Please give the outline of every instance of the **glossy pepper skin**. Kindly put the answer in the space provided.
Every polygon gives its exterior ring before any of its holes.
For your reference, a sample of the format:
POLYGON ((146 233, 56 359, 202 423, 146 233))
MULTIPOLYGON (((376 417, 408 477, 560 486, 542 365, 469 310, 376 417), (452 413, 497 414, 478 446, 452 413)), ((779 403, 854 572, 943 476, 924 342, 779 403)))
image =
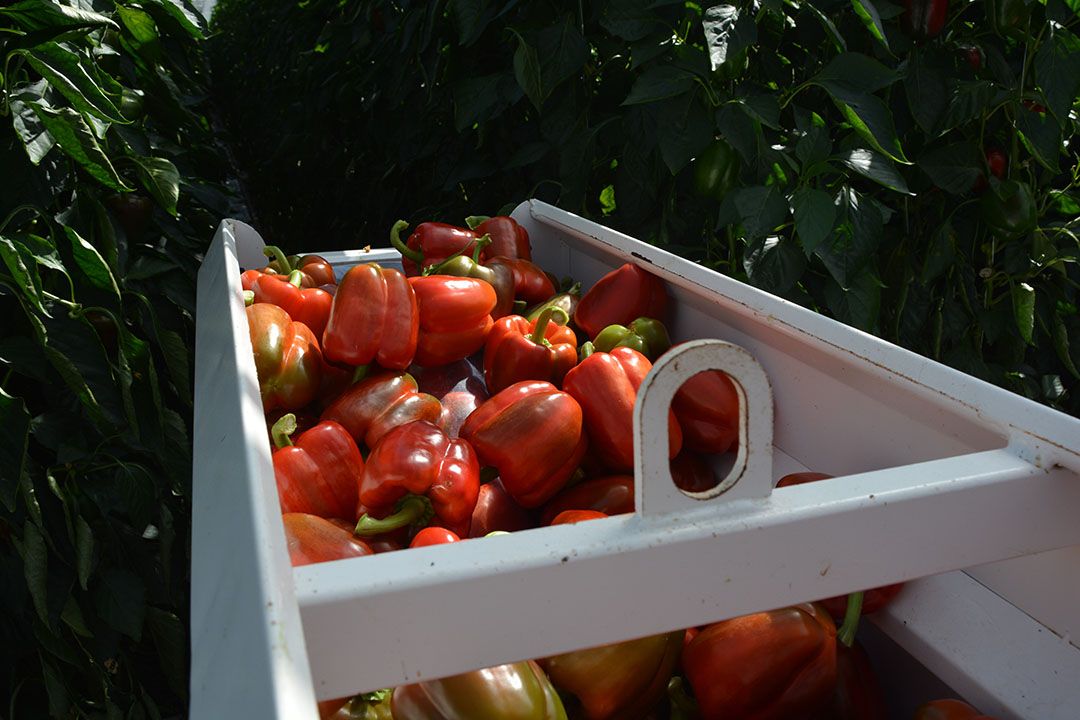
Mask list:
POLYGON ((837 679, 831 702, 826 710, 814 716, 812 720, 887 720, 888 716, 883 693, 875 673, 865 652, 857 642, 851 648, 841 642, 837 642, 837 679))
POLYGON ((497 297, 491 285, 481 280, 440 275, 410 277, 408 281, 415 294, 419 309, 420 334, 415 357, 416 364, 422 366, 438 366, 468 357, 482 348, 493 323, 490 313, 496 305, 497 297))
POLYGON ((403 424, 417 420, 437 421, 442 413, 442 406, 434 396, 419 392, 416 380, 410 374, 397 372, 380 372, 349 387, 322 412, 321 420, 332 420, 344 426, 356 442, 371 448, 389 431, 403 424))
POLYGON ((494 531, 512 532, 535 527, 537 523, 532 512, 515 503, 503 486, 499 478, 494 481, 481 485, 477 502, 472 515, 469 535, 473 538, 483 537, 494 531))
POLYGON ((266 246, 263 251, 266 256, 271 259, 270 263, 260 271, 265 274, 269 274, 283 279, 289 277, 292 272, 297 271, 301 272, 301 288, 313 288, 337 283, 332 265, 320 256, 311 254, 302 256, 286 256, 277 246, 266 246))
POLYGON ((740 404, 737 390, 732 380, 722 371, 715 370, 699 373, 687 380, 677 392, 671 406, 682 430, 684 445, 691 450, 708 454, 721 454, 733 448, 738 438, 740 404))
POLYGON ((327 519, 304 513, 286 513, 282 516, 291 563, 294 567, 353 557, 360 557, 374 554, 374 550, 366 543, 353 535, 350 524, 339 524, 327 519))
POLYGON ((480 236, 487 234, 491 237, 491 244, 488 251, 490 257, 501 256, 509 258, 518 258, 531 261, 531 245, 528 233, 517 221, 508 216, 499 216, 484 218, 480 216, 468 217, 466 223, 480 236))
POLYGON ((393 691, 392 710, 394 720, 517 720, 567 720, 566 712, 558 695, 545 674, 533 660, 497 666, 442 679, 400 686, 393 691))
POLYGON ((549 525, 556 516, 566 510, 590 510, 602 512, 609 516, 634 512, 634 479, 632 475, 607 475, 588 479, 564 490, 554 497, 543 507, 540 518, 541 525, 549 525))
POLYGON ((438 264, 427 267, 423 273, 425 275, 444 275, 479 279, 491 285, 495 292, 496 302, 490 313, 494 320, 512 313, 515 297, 515 280, 512 269, 508 265, 496 264, 490 267, 482 265, 479 261, 484 249, 492 240, 485 234, 476 240, 472 257, 465 254, 453 256, 438 264))
MULTIPOLYGON (((581 405, 590 442, 590 447, 606 466, 617 471, 631 471, 634 463, 633 412, 638 388, 652 366, 645 356, 631 348, 619 347, 609 353, 595 352, 586 358, 567 374, 563 384, 564 390, 581 405)), ((682 432, 675 415, 669 410, 669 457, 675 457, 682 446, 682 432)))
POLYGON ((417 352, 420 315, 416 295, 404 275, 396 270, 369 263, 352 267, 342 279, 333 298, 329 319, 322 337, 324 351, 328 359, 337 363, 355 366, 366 365, 376 360, 382 368, 403 370, 408 367, 417 352))
POLYGON ((505 266, 511 270, 514 280, 514 294, 516 299, 524 301, 528 305, 543 302, 553 297, 556 293, 556 288, 550 277, 538 266, 528 260, 520 258, 512 258, 497 256, 487 260, 484 264, 490 268, 505 266))
POLYGON ((611 325, 603 329, 592 341, 595 351, 609 352, 617 347, 629 347, 645 355, 650 361, 654 361, 671 347, 670 337, 662 322, 646 317, 641 317, 634 320, 627 325, 611 325))
POLYGON ((909 36, 920 43, 938 36, 941 32, 944 26, 948 11, 949 0, 904 0, 901 22, 904 30, 909 36))
POLYGON ((557 689, 574 697, 580 705, 580 717, 590 720, 638 720, 645 717, 664 694, 674 671, 682 649, 684 631, 679 631, 563 654, 538 661, 557 689))
POLYGON ((307 513, 326 518, 353 519, 357 501, 357 486, 364 470, 364 460, 348 431, 337 422, 325 421, 300 434, 294 443, 290 436, 296 429, 295 417, 289 413, 275 423, 272 432, 276 449, 272 458, 282 513, 307 513))
POLYGON ((567 524, 573 524, 584 521, 590 520, 601 519, 609 517, 606 513, 594 510, 566 510, 561 512, 552 519, 548 526, 567 524))
POLYGON ((704 492, 717 486, 719 482, 713 469, 704 456, 690 449, 684 447, 676 457, 670 461, 669 469, 674 483, 679 489, 688 492, 704 492))
POLYGON ((452 531, 459 536, 467 536, 472 514, 479 492, 479 464, 473 448, 464 440, 449 437, 436 425, 427 421, 415 421, 390 430, 373 448, 367 459, 359 486, 359 500, 372 514, 361 517, 354 532, 361 536, 382 534, 403 526, 422 527, 433 524, 452 531))
POLYGON ((984 715, 967 703, 957 699, 938 699, 922 705, 916 710, 913 720, 995 720, 984 715))
POLYGON ((572 321, 581 298, 581 283, 574 283, 569 289, 551 297, 543 302, 533 306, 526 311, 525 316, 530 322, 538 318, 541 313, 547 308, 557 308, 562 310, 570 317, 572 321))
POLYGON ((285 310, 295 322, 301 322, 309 327, 316 338, 321 338, 329 317, 333 296, 319 288, 301 289, 299 271, 294 271, 285 282, 271 275, 262 275, 253 281, 251 289, 254 295, 254 302, 275 304, 285 310))
POLYGON ((584 430, 582 409, 576 400, 550 383, 541 381, 527 381, 514 384, 493 396, 468 417, 459 434, 474 447, 483 466, 494 466, 508 494, 520 505, 526 508, 535 508, 547 501, 562 489, 580 463, 588 443, 584 430))
POLYGON ((280 408, 290 410, 300 409, 312 402, 318 392, 321 380, 322 355, 319 344, 311 330, 306 325, 293 321, 283 309, 268 303, 259 303, 245 308, 263 405, 265 412, 280 408))
MULTIPOLYGON (((419 224, 405 242, 401 242, 400 235, 409 225, 404 221, 397 221, 391 229, 391 243, 402 255, 402 265, 406 275, 410 277, 420 274, 424 269, 440 263, 457 254, 471 256, 475 249, 475 242, 482 233, 444 223, 434 222, 426 222, 419 224)), ((481 259, 486 259, 488 253, 482 253, 481 259)))
POLYGON ((744 720, 788 720, 807 716, 822 709, 830 700, 836 680, 836 628, 828 614, 820 607, 805 604, 778 610, 744 616, 710 625, 699 632, 683 651, 682 664, 700 708, 702 720, 737 718, 744 720))
POLYGON ((445 528, 433 526, 429 526, 419 531, 410 542, 409 547, 412 548, 444 544, 449 544, 458 542, 462 539, 454 532, 445 528))
POLYGON ((694 192, 701 197, 721 202, 727 194, 734 188, 738 181, 741 163, 737 152, 723 139, 715 139, 694 161, 693 170, 694 192))
POLYGON ((521 316, 511 315, 496 321, 485 343, 484 354, 485 381, 489 392, 496 393, 517 382, 528 380, 544 380, 560 386, 567 372, 577 364, 576 335, 564 324, 570 318, 560 310, 548 309, 532 322, 521 316), (553 321, 560 315, 563 324, 553 321))
POLYGON ((576 324, 592 340, 606 327, 614 324, 627 325, 637 317, 650 317, 663 322, 666 318, 669 299, 664 282, 636 265, 628 263, 606 274, 583 296, 573 316, 576 324))
POLYGON ((1006 240, 1018 238, 1033 230, 1037 221, 1037 208, 1029 186, 1015 180, 1005 180, 997 183, 991 182, 991 190, 982 196, 981 205, 982 218, 994 234, 1006 240))

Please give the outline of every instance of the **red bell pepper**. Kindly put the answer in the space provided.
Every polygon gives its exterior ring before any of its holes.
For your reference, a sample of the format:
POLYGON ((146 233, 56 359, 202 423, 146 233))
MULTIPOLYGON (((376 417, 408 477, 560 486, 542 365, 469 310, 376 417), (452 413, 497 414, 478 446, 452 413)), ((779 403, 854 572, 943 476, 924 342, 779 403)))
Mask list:
POLYGON ((478 498, 480 466, 473 448, 464 440, 451 438, 433 423, 426 421, 415 421, 392 429, 373 448, 367 459, 359 489, 359 501, 379 517, 366 514, 358 521, 355 531, 359 536, 376 535, 405 526, 416 528, 424 527, 433 521, 440 526, 453 531, 459 536, 467 536, 472 513, 478 498))
POLYGON ((564 694, 572 696, 580 706, 581 712, 578 716, 591 720, 627 720, 644 717, 664 695, 682 649, 683 630, 563 654, 538 661, 554 686, 564 694))
POLYGON ((672 408, 682 430, 684 445, 695 451, 708 454, 719 454, 729 451, 737 443, 738 435, 740 406, 738 393, 732 380, 722 371, 714 370, 699 373, 687 380, 677 392, 672 403, 672 408))
POLYGON ((367 365, 374 360, 384 368, 401 370, 408 367, 417 351, 419 323, 419 310, 416 296, 404 275, 395 269, 383 268, 373 263, 356 265, 345 274, 334 295, 328 322, 322 337, 324 353, 330 361, 353 366, 367 365))
POLYGON ((415 358, 416 364, 422 366, 437 366, 468 357, 482 348, 493 323, 490 313, 496 304, 496 295, 492 286, 478 279, 436 275, 418 277, 410 277, 408 281, 414 291, 419 308, 420 335, 415 358))
POLYGON ((943 28, 947 17, 949 0, 904 0, 901 21, 903 30, 911 37, 920 43, 938 36, 943 28))
POLYGON ((478 235, 490 235, 491 241, 488 252, 489 257, 501 256, 531 260, 531 246, 528 233, 517 221, 508 216, 485 217, 481 216, 472 216, 466 219, 466 223, 478 235))
MULTIPOLYGON (((604 464, 614 470, 632 470, 634 464, 633 411, 638 388, 652 366, 645 356, 631 348, 619 347, 609 353, 595 352, 570 371, 564 378, 564 390, 577 400, 583 411, 591 446, 604 464)), ((669 410, 669 457, 676 457, 682 445, 682 432, 674 413, 669 410)))
POLYGON ((648 317, 664 322, 667 314, 668 298, 666 287, 663 281, 636 265, 628 263, 602 277, 582 298, 574 314, 574 321, 592 340, 608 325, 627 325, 637 317, 648 317))
POLYGON ((333 296, 319 288, 301 289, 300 271, 294 271, 285 282, 271 275, 262 275, 253 282, 252 289, 255 303, 272 303, 284 309, 294 321, 303 323, 309 327, 317 338, 321 338, 329 317, 333 296))
POLYGON ((565 324, 570 318, 561 310, 548 308, 533 323, 518 315, 510 315, 496 321, 485 343, 484 354, 485 379, 489 392, 496 393, 517 382, 528 380, 544 380, 560 386, 567 372, 577 364, 576 336, 565 324))
POLYGON ((836 680, 836 628, 828 614, 820 607, 805 604, 797 606, 739 617, 707 626, 696 635, 683 652, 682 664, 704 718, 710 720, 722 718, 742 718, 758 720, 792 720, 820 711, 830 700, 836 680))
POLYGON ((324 421, 299 436, 294 444, 290 436, 296 429, 295 417, 289 413, 275 423, 272 432, 277 449, 272 456, 282 513, 307 513, 326 518, 353 519, 357 501, 357 486, 364 469, 364 460, 348 431, 336 422, 324 421))
MULTIPOLYGON (((861 614, 869 614, 877 611, 888 605, 903 588, 904 583, 897 583, 862 591, 863 596, 861 608, 861 614)), ((783 477, 777 483, 778 488, 785 487, 823 480, 832 479, 832 475, 813 472, 792 473, 783 477)), ((843 595, 824 599, 820 602, 827 610, 835 621, 839 621, 844 618, 847 612, 849 595, 843 595)))
POLYGON ((480 264, 479 258, 483 256, 484 249, 490 241, 490 237, 485 235, 476 240, 473 255, 455 255, 436 265, 429 266, 423 271, 423 275, 441 275, 479 279, 491 285, 496 295, 496 303, 490 313, 494 320, 512 313, 515 300, 515 278, 512 270, 508 265, 498 264, 488 267, 480 264))
POLYGON ((525 661, 516 663, 496 666, 442 679, 401 686, 394 688, 391 705, 393 720, 566 720, 567 716, 559 696, 544 673, 534 661, 525 661))
POLYGON ((265 246, 262 252, 271 260, 269 264, 260 270, 263 274, 268 274, 282 279, 287 278, 295 271, 299 271, 301 275, 301 288, 313 288, 336 283, 335 275, 332 265, 319 255, 290 256, 286 257, 278 246, 265 246))
POLYGON ((374 550, 366 543, 352 534, 350 525, 303 513, 286 513, 282 516, 291 563, 294 567, 353 557, 360 557, 374 554, 374 550))
POLYGON ((345 390, 322 414, 322 419, 336 421, 345 427, 357 443, 373 448, 380 438, 392 429, 406 423, 418 420, 436 421, 441 415, 441 404, 433 396, 418 392, 416 380, 408 373, 382 372, 364 379, 345 390))
POLYGON ((670 462, 669 468, 675 485, 681 490, 688 492, 704 492, 717 486, 719 481, 707 459, 700 454, 685 448, 670 462))
POLYGON ((322 354, 315 336, 306 325, 293 321, 284 310, 272 304, 260 303, 246 308, 250 337, 264 410, 268 412, 278 408, 296 410, 308 405, 315 398, 321 382, 322 354))
MULTIPOLYGON (((419 224, 404 243, 400 238, 400 233, 409 227, 407 221, 399 220, 392 226, 390 234, 391 244, 402 254, 402 265, 406 275, 410 277, 418 275, 425 269, 440 263, 455 255, 472 255, 476 249, 474 243, 482 233, 444 223, 434 222, 426 222, 419 224)), ((487 253, 482 251, 480 259, 486 259, 487 253)))
POLYGON ((830 705, 818 715, 814 716, 813 720, 887 720, 888 716, 883 694, 876 675, 865 652, 858 643, 850 646, 837 642, 837 680, 830 705))
POLYGON ((526 259, 495 256, 483 263, 491 269, 501 265, 511 269, 514 280, 514 294, 516 299, 523 301, 528 305, 545 302, 556 294, 556 288, 550 277, 538 266, 526 259))
POLYGON ((498 478, 493 481, 481 485, 477 502, 472 515, 469 535, 473 538, 483 537, 494 531, 512 532, 531 528, 537 525, 532 512, 516 504, 507 492, 498 478))
POLYGON ((913 720, 995 720, 984 715, 966 702, 956 699, 939 699, 924 704, 917 708, 913 720))
POLYGON ((608 475, 588 479, 576 485, 566 488, 548 502, 543 508, 540 519, 541 525, 550 525, 555 516, 566 510, 590 510, 602 512, 608 516, 634 512, 634 477, 630 475, 608 475))
POLYGON ((606 513, 594 510, 566 510, 561 512, 552 519, 548 526, 567 524, 572 524, 588 520, 601 519, 609 517, 606 513))
POLYGON ((442 527, 430 526, 419 531, 414 537, 410 543, 409 547, 412 548, 453 543, 461 541, 461 537, 452 531, 442 527))
POLYGON ((506 490, 517 503, 527 508, 539 507, 563 488, 580 463, 587 446, 581 407, 575 399, 548 382, 527 381, 514 384, 490 398, 467 418, 460 433, 476 450, 483 465, 495 467, 506 490))

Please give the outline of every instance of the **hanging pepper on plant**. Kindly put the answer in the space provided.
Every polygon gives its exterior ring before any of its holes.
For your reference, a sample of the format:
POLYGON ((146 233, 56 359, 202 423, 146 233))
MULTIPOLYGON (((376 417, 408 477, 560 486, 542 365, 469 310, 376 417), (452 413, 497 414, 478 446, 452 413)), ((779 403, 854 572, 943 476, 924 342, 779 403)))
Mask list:
POLYGON ((432 523, 452 531, 459 536, 467 536, 472 513, 478 497, 480 469, 476 454, 468 442, 447 436, 439 427, 429 421, 414 421, 393 429, 380 439, 368 456, 359 485, 359 500, 370 512, 359 519, 354 532, 361 536, 379 535, 403 527, 422 528, 432 523))
POLYGON ((936 37, 941 33, 947 17, 949 0, 904 0, 901 21, 904 31, 917 42, 923 42, 936 37))

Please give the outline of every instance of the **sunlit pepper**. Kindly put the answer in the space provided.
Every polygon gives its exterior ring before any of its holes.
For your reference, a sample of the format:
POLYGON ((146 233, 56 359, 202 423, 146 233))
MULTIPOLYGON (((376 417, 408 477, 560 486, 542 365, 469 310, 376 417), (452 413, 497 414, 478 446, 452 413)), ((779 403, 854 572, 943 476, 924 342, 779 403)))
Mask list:
MULTIPOLYGON (((638 388, 652 366, 645 356, 631 348, 619 347, 609 353, 595 352, 583 360, 565 376, 563 386, 565 391, 577 400, 583 411, 591 447, 606 466, 614 470, 631 470, 634 464, 633 411, 638 388)), ((669 410, 669 458, 677 455, 682 445, 682 432, 674 414, 669 410)))
POLYGON ((666 318, 668 299, 666 287, 662 280, 636 265, 628 263, 606 274, 582 298, 573 316, 576 324, 591 338, 595 338, 605 327, 616 324, 625 325, 639 317, 649 317, 663 322, 666 318))
POLYGON ((513 274, 515 299, 524 301, 527 305, 543 302, 553 297, 556 293, 556 288, 550 277, 537 265, 526 259, 495 256, 483 263, 492 268, 502 265, 510 268, 513 274))
POLYGON ((536 523, 532 512, 517 504, 506 491, 499 478, 494 481, 481 485, 477 502, 473 512, 470 528, 470 537, 476 538, 485 536, 494 531, 511 532, 535 527, 536 523))
POLYGON ((334 296, 319 288, 301 289, 300 271, 294 271, 285 281, 269 275, 260 275, 253 283, 251 288, 255 303, 272 303, 284 309, 294 321, 303 323, 311 329, 316 338, 320 338, 327 324, 334 296))
POLYGON ((479 464, 473 448, 464 440, 452 438, 431 422, 415 421, 395 428, 382 437, 369 454, 359 486, 359 500, 374 514, 361 517, 354 532, 360 536, 381 534, 406 526, 421 528, 433 523, 456 533, 459 537, 468 535, 469 525, 479 492, 479 464))
POLYGON ((442 679, 400 686, 393 691, 392 710, 394 720, 532 720, 566 720, 566 713, 558 695, 545 674, 533 660, 496 666, 442 679))
POLYGON ((303 513, 286 513, 282 516, 290 559, 293 567, 355 557, 360 557, 374 554, 374 550, 363 541, 353 535, 351 525, 303 513))
POLYGON ((276 450, 272 457, 280 504, 283 513, 307 513, 326 518, 354 519, 357 500, 357 487, 364 468, 364 460, 348 431, 337 422, 325 421, 299 435, 294 443, 290 436, 296 429, 295 416, 287 414, 277 421, 272 430, 276 450))
POLYGON ((560 309, 548 308, 532 323, 522 316, 511 315, 496 321, 485 343, 484 354, 485 379, 489 392, 496 393, 517 382, 528 380, 545 380, 559 386, 567 372, 577 364, 576 336, 565 324, 570 318, 560 309))
POLYGON ((515 384, 494 395, 468 417, 461 429, 460 436, 472 443, 483 465, 495 467, 506 490, 517 503, 527 508, 539 507, 563 488, 580 463, 587 446, 581 407, 575 399, 548 382, 528 381, 515 384))
POLYGON ((279 408, 290 410, 300 409, 312 402, 318 392, 321 380, 322 355, 316 337, 306 325, 293 321, 284 310, 274 304, 260 303, 245 308, 264 411, 269 411, 279 408))
POLYGON ((281 278, 287 278, 295 271, 299 271, 301 275, 301 288, 313 288, 337 283, 332 265, 319 255, 287 256, 276 246, 266 246, 263 250, 264 255, 271 259, 268 265, 259 271, 281 278))
POLYGON ((617 324, 607 326, 592 341, 595 351, 609 352, 617 347, 629 347, 645 355, 650 361, 654 361, 672 346, 667 330, 660 321, 645 317, 635 319, 626 326, 617 324))
POLYGON ((369 263, 352 267, 342 279, 333 298, 329 319, 322 337, 324 353, 331 361, 354 366, 365 365, 375 361, 384 368, 401 370, 407 368, 416 354, 420 319, 416 295, 404 275, 396 270, 369 263))
POLYGON ((603 512, 608 516, 634 512, 634 479, 632 475, 608 475, 588 479, 565 489, 545 504, 541 513, 540 522, 544 525, 549 525, 555 516, 566 510, 590 510, 603 512))
MULTIPOLYGON (((475 249, 475 241, 481 234, 468 229, 437 222, 425 222, 418 225, 406 241, 400 239, 400 233, 409 227, 407 221, 399 220, 392 226, 390 234, 391 244, 402 254, 402 265, 406 275, 411 277, 417 275, 430 266, 437 265, 453 255, 472 255, 475 249)), ((487 253, 482 253, 480 259, 486 259, 487 253)))
POLYGON ((442 411, 441 405, 437 399, 430 395, 418 392, 416 380, 408 373, 382 372, 364 379, 348 388, 322 412, 321 420, 332 420, 344 426, 357 443, 361 443, 371 448, 390 430, 403 424, 417 420, 438 421, 442 411))
POLYGON ((409 545, 410 548, 424 547, 434 545, 449 544, 458 542, 462 539, 456 533, 446 528, 434 526, 429 526, 419 531, 413 538, 409 545))
POLYGON ((415 358, 416 364, 422 366, 437 366, 470 356, 482 348, 493 323, 490 313, 495 306, 497 298, 493 286, 481 280, 440 275, 410 277, 408 281, 413 289, 419 309, 420 333, 415 358))
POLYGON ((479 235, 489 234, 491 238, 491 244, 487 252, 490 257, 501 256, 531 260, 531 246, 528 233, 517 221, 508 216, 485 217, 481 216, 472 216, 466 219, 466 223, 479 235))

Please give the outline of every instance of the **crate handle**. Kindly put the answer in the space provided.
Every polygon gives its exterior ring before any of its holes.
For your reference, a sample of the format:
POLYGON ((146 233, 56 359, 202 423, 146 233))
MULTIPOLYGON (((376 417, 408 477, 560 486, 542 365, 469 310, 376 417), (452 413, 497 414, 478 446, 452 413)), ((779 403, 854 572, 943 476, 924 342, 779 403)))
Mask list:
POLYGON ((640 515, 652 515, 699 508, 703 501, 724 502, 740 499, 768 497, 772 490, 773 400, 771 386, 763 368, 747 350, 735 344, 715 339, 703 339, 680 344, 658 359, 638 390, 633 416, 636 512, 640 515), (738 393, 740 409, 737 452, 734 467, 718 486, 702 492, 685 492, 676 487, 671 475, 668 457, 668 409, 674 396, 684 382, 696 374, 708 370, 722 370, 733 380, 738 393))

